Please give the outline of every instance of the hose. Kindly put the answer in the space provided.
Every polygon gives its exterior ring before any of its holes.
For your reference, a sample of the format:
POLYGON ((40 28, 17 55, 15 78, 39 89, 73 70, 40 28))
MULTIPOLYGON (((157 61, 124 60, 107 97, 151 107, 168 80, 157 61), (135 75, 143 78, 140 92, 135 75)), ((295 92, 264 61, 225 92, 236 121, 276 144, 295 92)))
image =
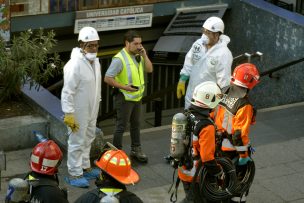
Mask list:
POLYGON ((242 180, 239 181, 238 179, 237 183, 236 188, 234 193, 237 194, 242 194, 246 193, 249 189, 253 181, 255 174, 255 165, 253 159, 252 161, 248 161, 246 167, 246 171, 242 179, 242 180))
POLYGON ((255 174, 255 166, 254 161, 249 161, 246 166, 246 170, 245 174, 241 176, 243 178, 239 181, 236 172, 236 169, 230 158, 221 157, 216 159, 217 163, 221 165, 223 169, 224 175, 223 183, 220 186, 217 181, 217 183, 211 181, 210 176, 207 172, 206 167, 201 167, 199 173, 198 172, 200 190, 199 194, 201 194, 203 199, 205 198, 211 201, 219 201, 229 199, 233 196, 241 196, 248 191, 253 181, 255 174))
POLYGON ((202 197, 207 199, 211 201, 219 201, 231 198, 236 191, 237 183, 237 179, 235 166, 234 165, 229 158, 221 157, 217 158, 216 159, 217 163, 221 165, 223 169, 224 176, 223 181, 221 185, 218 184, 218 182, 211 182, 210 180, 211 176, 207 173, 207 170, 205 166, 201 167, 198 175, 199 179, 200 193, 202 197))

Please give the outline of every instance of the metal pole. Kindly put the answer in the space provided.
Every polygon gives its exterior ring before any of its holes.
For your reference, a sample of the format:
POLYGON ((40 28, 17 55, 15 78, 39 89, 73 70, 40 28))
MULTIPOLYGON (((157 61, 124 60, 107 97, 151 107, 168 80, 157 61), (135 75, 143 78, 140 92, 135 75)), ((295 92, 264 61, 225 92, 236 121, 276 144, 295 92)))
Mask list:
POLYGON ((162 102, 161 98, 157 98, 152 101, 154 101, 155 113, 154 127, 156 127, 161 126, 162 120, 162 102))
MULTIPOLYGON (((0 151, 0 181, 1 179, 2 181, 1 172, 2 170, 6 170, 6 153, 5 155, 4 151, 0 151)), ((1 190, 1 181, 0 182, 0 192, 1 190)))
POLYGON ((247 53, 243 54, 245 55, 246 58, 247 56, 247 62, 250 63, 251 61, 251 54, 247 53))

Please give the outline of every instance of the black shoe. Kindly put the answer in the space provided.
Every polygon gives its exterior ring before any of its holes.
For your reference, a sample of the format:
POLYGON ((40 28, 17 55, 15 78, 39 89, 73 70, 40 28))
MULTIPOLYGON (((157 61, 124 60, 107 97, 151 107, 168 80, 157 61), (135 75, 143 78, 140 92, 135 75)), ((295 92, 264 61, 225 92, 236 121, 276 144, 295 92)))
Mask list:
POLYGON ((147 158, 146 154, 143 153, 141 147, 139 146, 137 147, 133 147, 131 150, 130 156, 136 159, 140 162, 147 163, 148 161, 148 156, 147 158))

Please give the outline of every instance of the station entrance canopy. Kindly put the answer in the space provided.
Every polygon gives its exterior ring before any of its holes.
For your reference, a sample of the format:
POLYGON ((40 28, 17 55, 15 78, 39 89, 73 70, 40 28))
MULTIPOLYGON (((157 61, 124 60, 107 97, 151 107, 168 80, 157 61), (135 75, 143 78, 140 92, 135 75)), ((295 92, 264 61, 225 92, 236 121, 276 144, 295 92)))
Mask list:
POLYGON ((177 9, 175 15, 165 30, 163 34, 159 39, 153 49, 156 54, 156 56, 158 52, 161 56, 166 53, 187 53, 191 47, 191 46, 202 34, 202 26, 206 19, 212 16, 216 16, 222 18, 229 4, 215 4, 211 5, 196 7, 191 7, 181 8, 177 9))

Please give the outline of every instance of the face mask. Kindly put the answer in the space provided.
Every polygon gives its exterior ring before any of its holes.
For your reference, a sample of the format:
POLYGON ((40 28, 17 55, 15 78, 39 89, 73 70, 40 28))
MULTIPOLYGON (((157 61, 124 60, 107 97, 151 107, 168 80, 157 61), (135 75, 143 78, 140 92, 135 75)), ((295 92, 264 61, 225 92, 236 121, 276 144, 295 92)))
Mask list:
POLYGON ((201 38, 202 40, 203 45, 208 45, 209 44, 209 40, 208 35, 207 37, 204 33, 201 38))
POLYGON ((94 61, 96 59, 97 55, 97 53, 86 53, 85 56, 89 61, 94 61))

